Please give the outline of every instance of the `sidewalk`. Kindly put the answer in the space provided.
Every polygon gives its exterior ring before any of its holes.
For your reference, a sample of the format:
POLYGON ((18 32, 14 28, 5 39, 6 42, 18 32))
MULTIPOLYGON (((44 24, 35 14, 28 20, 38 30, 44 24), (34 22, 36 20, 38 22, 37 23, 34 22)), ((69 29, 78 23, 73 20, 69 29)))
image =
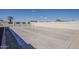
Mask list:
POLYGON ((26 26, 14 26, 16 27, 11 27, 15 32, 27 42, 34 46, 35 48, 42 49, 53 49, 57 48, 58 49, 71 48, 79 48, 79 31, 77 30, 63 29, 61 29, 57 28, 59 29, 55 28, 51 28, 53 29, 40 27, 26 26))

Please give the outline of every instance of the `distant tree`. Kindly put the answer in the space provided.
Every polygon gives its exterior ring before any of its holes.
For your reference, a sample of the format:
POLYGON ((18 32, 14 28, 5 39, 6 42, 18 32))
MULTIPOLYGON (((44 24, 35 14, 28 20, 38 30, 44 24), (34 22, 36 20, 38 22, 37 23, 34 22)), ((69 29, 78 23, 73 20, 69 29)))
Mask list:
POLYGON ((72 21, 75 21, 73 18, 72 21))
POLYGON ((9 24, 13 24, 13 17, 12 16, 8 16, 9 23, 8 21, 9 24))
POLYGON ((32 20, 29 22, 39 22, 36 20, 32 20))
POLYGON ((63 22, 63 20, 59 19, 55 20, 58 22, 63 22))
POLYGON ((30 22, 27 23, 30 24, 30 22))
POLYGON ((20 22, 16 22, 16 24, 20 24, 20 22))
POLYGON ((0 18, 0 22, 1 20, 3 22, 2 18, 0 18))
POLYGON ((0 26, 3 26, 2 22, 3 22, 2 18, 0 18, 0 26))
POLYGON ((22 22, 22 24, 26 24, 26 22, 22 22))
POLYGON ((0 20, 0 21, 4 21, 2 20, 0 20))

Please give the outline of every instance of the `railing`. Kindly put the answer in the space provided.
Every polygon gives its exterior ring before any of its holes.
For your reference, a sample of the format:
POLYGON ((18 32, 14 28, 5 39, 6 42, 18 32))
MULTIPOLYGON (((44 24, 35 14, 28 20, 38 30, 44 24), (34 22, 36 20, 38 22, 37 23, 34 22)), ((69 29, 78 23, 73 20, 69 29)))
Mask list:
POLYGON ((28 44, 19 36, 15 33, 12 29, 8 28, 9 30, 13 35, 17 41, 19 45, 23 48, 29 48, 27 49, 31 48, 34 48, 32 45, 28 44))

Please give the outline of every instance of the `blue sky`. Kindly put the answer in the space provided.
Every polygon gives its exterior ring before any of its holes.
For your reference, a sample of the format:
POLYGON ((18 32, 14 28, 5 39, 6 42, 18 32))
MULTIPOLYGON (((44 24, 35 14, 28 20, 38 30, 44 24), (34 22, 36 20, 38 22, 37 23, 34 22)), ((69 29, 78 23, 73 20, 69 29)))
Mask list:
POLYGON ((79 19, 79 9, 0 9, 0 18, 4 19, 2 20, 7 20, 8 15, 9 16, 13 16, 15 21, 25 21, 33 19, 36 20, 47 20, 47 19, 51 20, 60 18, 65 19, 79 19))

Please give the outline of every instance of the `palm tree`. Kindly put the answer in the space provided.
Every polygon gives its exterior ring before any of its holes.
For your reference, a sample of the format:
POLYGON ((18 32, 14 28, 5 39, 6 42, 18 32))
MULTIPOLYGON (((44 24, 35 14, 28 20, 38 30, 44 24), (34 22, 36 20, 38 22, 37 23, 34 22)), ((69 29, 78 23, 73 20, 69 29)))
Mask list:
POLYGON ((12 16, 8 16, 8 18, 9 22, 7 23, 12 24, 13 24, 13 20, 12 22, 13 18, 12 16))

